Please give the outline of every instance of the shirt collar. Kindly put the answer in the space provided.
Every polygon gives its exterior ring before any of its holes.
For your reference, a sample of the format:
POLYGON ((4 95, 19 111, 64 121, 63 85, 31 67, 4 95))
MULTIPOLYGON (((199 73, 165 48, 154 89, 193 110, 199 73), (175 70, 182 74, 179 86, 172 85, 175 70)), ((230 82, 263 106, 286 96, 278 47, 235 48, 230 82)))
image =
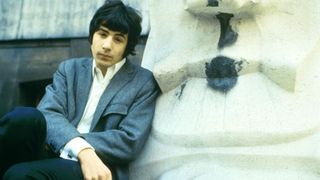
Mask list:
MULTIPOLYGON (((120 69, 125 63, 126 62, 126 58, 123 58, 123 59, 112 66, 107 68, 107 73, 104 75, 107 76, 108 72, 111 73, 109 76, 112 76, 109 78, 112 78, 120 69)), ((96 65, 95 59, 93 59, 92 72, 92 77, 95 77, 98 73, 102 75, 102 72, 101 71, 96 65)))

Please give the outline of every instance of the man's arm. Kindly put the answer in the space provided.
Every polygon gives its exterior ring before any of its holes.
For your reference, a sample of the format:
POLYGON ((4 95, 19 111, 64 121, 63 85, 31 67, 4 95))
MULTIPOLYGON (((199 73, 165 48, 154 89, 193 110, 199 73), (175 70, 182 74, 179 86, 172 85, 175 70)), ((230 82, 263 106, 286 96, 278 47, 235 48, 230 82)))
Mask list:
POLYGON ((108 167, 104 164, 96 154, 94 150, 90 144, 85 144, 86 141, 81 138, 81 134, 76 129, 67 118, 67 114, 69 109, 67 101, 70 94, 71 93, 67 91, 74 91, 71 86, 67 86, 67 77, 66 72, 69 71, 70 73, 70 65, 72 69, 74 67, 72 63, 66 64, 70 62, 63 62, 55 73, 53 79, 53 83, 46 88, 46 94, 38 105, 38 109, 43 113, 46 119, 48 128, 48 135, 47 142, 53 149, 57 153, 65 153, 65 159, 70 155, 72 156, 67 159, 78 159, 80 164, 84 179, 101 179, 112 180, 111 173, 108 167), (79 143, 80 140, 83 143, 79 143))
POLYGON ((68 62, 64 62, 60 64, 58 69, 54 74, 53 79, 53 83, 46 88, 46 92, 44 96, 38 106, 38 109, 42 112, 46 119, 47 123, 47 132, 48 130, 47 142, 56 153, 59 153, 60 149, 68 142, 72 139, 81 136, 77 130, 70 122, 67 118, 68 109, 67 98, 68 94, 68 90, 66 72, 66 67, 68 62))
POLYGON ((140 151, 144 144, 149 134, 151 127, 153 117, 154 113, 155 103, 157 96, 159 92, 159 88, 156 82, 152 76, 140 87, 141 87, 134 102, 130 107, 126 116, 121 121, 117 129, 113 129, 101 132, 93 132, 87 133, 82 135, 86 141, 94 147, 96 152, 103 161, 108 164, 126 164, 135 158, 140 151))

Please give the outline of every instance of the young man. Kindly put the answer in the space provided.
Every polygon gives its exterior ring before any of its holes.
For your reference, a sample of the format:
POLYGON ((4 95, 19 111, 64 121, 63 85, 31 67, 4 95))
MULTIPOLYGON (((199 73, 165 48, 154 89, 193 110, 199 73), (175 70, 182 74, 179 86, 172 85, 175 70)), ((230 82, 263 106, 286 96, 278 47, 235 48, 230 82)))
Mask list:
POLYGON ((73 59, 63 62, 59 67, 53 78, 53 83, 46 88, 46 93, 38 106, 38 110, 31 108, 17 108, 3 117, 0 121, 0 167, 4 174, 3 179, 128 179, 128 163, 135 158, 142 148, 149 133, 154 112, 155 101, 159 91, 158 85, 154 79, 151 72, 133 64, 126 60, 126 55, 134 53, 134 48, 137 43, 141 30, 141 17, 131 8, 126 6, 120 1, 111 1, 106 3, 98 9, 90 23, 89 39, 93 58, 85 58, 73 59))

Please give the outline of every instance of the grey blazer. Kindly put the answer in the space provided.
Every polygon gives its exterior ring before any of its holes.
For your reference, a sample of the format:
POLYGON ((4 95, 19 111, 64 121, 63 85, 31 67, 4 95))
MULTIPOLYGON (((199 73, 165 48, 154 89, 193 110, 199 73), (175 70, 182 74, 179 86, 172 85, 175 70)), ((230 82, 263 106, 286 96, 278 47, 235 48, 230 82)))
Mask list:
POLYGON ((92 73, 92 58, 78 58, 62 62, 53 77, 53 83, 46 87, 46 93, 37 108, 45 115, 47 123, 47 143, 56 154, 67 142, 76 137, 82 137, 94 147, 98 155, 102 160, 113 172, 113 179, 128 179, 128 163, 135 158, 142 148, 148 136, 150 130, 154 112, 156 98, 159 92, 159 88, 151 72, 139 66, 133 64, 127 61, 116 74, 112 79, 102 96, 97 106, 89 133, 80 134, 76 128, 83 114, 88 98, 91 85, 93 80, 92 73))

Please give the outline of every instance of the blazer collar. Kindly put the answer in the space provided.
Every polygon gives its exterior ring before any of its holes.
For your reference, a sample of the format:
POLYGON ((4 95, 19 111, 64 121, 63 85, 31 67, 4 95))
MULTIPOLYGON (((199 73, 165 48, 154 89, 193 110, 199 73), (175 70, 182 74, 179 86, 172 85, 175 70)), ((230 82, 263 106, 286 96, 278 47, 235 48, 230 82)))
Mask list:
MULTIPOLYGON (((91 86, 92 84, 93 77, 92 76, 92 58, 88 58, 81 62, 80 66, 80 70, 78 74, 78 83, 76 92, 77 104, 79 112, 84 112, 85 107, 88 100, 89 95, 91 86)), ((79 122, 80 121, 83 114, 81 113, 82 114, 78 114, 76 120, 71 123, 76 126, 79 122)))
POLYGON ((98 105, 94 114, 93 120, 90 128, 90 132, 95 127, 99 120, 103 112, 112 99, 126 84, 130 82, 130 80, 134 77, 135 71, 134 65, 127 59, 126 63, 122 66, 120 70, 114 75, 106 89, 102 95, 99 101, 98 105))

